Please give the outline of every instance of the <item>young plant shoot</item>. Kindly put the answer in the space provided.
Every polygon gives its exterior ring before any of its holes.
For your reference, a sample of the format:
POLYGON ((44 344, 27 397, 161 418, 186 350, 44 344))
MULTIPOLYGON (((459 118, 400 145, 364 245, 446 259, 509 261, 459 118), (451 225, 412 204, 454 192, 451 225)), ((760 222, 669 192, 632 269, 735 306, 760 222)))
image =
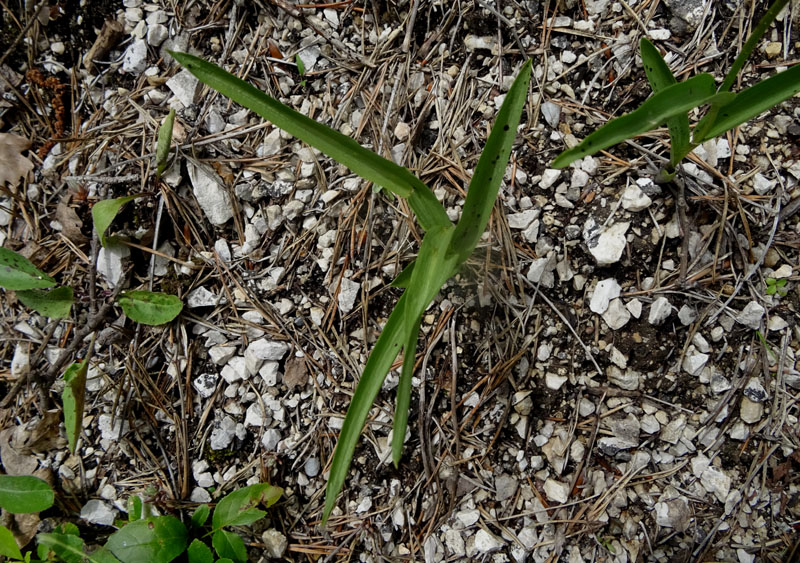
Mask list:
POLYGON ((392 285, 406 289, 388 319, 371 353, 354 393, 339 437, 331 466, 322 523, 327 521, 346 477, 356 445, 372 405, 394 360, 403 349, 404 357, 398 389, 393 432, 392 454, 394 463, 399 464, 408 418, 412 374, 420 323, 423 313, 442 287, 472 253, 487 225, 508 161, 527 95, 531 71, 531 61, 524 63, 506 96, 472 178, 460 221, 455 226, 448 218, 444 208, 425 184, 406 169, 360 146, 356 141, 289 108, 247 83, 206 61, 184 53, 170 53, 177 61, 204 83, 341 163, 363 178, 407 200, 425 233, 416 261, 406 267, 392 285))
POLYGON ((744 64, 772 22, 789 0, 777 0, 770 7, 756 26, 719 87, 715 87, 713 76, 704 72, 679 84, 656 47, 645 38, 641 39, 640 46, 642 61, 653 95, 634 111, 610 121, 589 135, 579 144, 561 153, 552 163, 553 168, 562 168, 574 161, 666 124, 670 135, 670 160, 658 176, 660 180, 671 181, 676 172, 676 166, 697 146, 738 126, 800 92, 800 65, 796 65, 738 93, 729 92, 744 64), (704 117, 698 122, 690 136, 689 111, 703 105, 710 106, 704 117))

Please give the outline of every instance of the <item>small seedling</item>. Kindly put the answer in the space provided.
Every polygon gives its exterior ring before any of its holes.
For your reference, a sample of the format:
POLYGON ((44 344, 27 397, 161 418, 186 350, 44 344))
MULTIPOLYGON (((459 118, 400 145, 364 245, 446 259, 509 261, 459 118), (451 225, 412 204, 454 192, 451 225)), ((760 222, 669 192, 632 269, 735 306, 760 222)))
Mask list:
POLYGON ((302 79, 299 85, 303 88, 305 88, 307 82, 304 78, 306 70, 305 66, 299 54, 295 54, 295 60, 296 66, 299 74, 302 79))
POLYGON ((787 279, 783 278, 779 279, 773 278, 767 278, 766 281, 766 291, 765 291, 767 295, 777 295, 782 297, 786 296, 788 292, 785 288, 787 284, 787 279))
POLYGON ((669 162, 659 174, 659 181, 669 181, 674 178, 677 165, 700 144, 738 126, 800 92, 800 65, 796 65, 738 93, 729 91, 744 64, 771 23, 789 0, 777 0, 767 11, 753 31, 718 89, 711 74, 703 73, 678 83, 657 49, 644 37, 640 43, 641 55, 646 75, 654 94, 634 111, 610 121, 575 146, 562 152, 552 163, 553 168, 562 168, 574 161, 661 126, 667 123, 671 145, 669 162), (704 104, 710 106, 706 114, 695 126, 690 139, 689 111, 704 104))
POLYGON ((160 178, 167 165, 171 143, 175 116, 175 110, 171 109, 158 131, 158 135, 156 155, 157 170, 156 171, 156 178, 160 178))
POLYGON ((454 226, 444 208, 427 185, 406 169, 362 147, 354 140, 289 108, 261 91, 209 62, 185 53, 170 53, 178 62, 204 83, 341 163, 363 178, 407 200, 422 228, 426 230, 417 259, 403 270, 392 285, 406 289, 388 319, 372 351, 353 395, 335 450, 326 492, 323 523, 327 521, 347 474, 355 448, 371 407, 395 358, 404 349, 404 357, 397 393, 393 432, 392 455, 395 465, 399 464, 408 420, 412 375, 421 320, 424 312, 443 286, 469 257, 486 228, 508 161, 526 99, 531 72, 531 61, 523 64, 504 101, 472 177, 460 221, 454 226))

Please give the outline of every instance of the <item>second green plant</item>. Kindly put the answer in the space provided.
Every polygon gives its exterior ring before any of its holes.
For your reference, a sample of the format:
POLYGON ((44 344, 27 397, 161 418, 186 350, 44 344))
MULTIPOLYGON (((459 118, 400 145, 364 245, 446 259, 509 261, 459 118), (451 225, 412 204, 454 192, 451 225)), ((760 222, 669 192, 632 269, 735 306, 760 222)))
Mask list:
POLYGON ((346 166, 363 178, 407 199, 420 224, 426 231, 416 260, 406 267, 392 285, 406 289, 388 319, 371 353, 354 393, 338 441, 331 466, 322 523, 327 520, 345 480, 357 442, 371 408, 396 357, 403 349, 403 362, 397 393, 392 446, 393 462, 399 464, 408 420, 412 376, 421 319, 425 310, 448 280, 470 256, 485 230, 508 162, 527 95, 531 71, 531 61, 524 63, 506 96, 472 177, 460 221, 454 225, 430 188, 406 169, 362 147, 354 140, 295 111, 213 64, 185 53, 172 53, 176 60, 204 83, 346 166))

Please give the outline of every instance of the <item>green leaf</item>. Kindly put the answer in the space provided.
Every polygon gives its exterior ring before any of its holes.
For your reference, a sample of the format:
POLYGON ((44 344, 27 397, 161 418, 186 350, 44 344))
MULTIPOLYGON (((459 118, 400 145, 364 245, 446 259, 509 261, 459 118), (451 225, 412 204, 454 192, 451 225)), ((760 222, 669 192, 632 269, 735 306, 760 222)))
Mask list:
POLYGON ((64 419, 70 453, 74 453, 78 437, 82 429, 88 361, 89 357, 80 362, 74 363, 68 367, 64 374, 65 387, 62 393, 62 400, 64 412, 64 419))
POLYGON ((721 92, 726 92, 730 90, 737 76, 754 49, 773 21, 788 2, 788 0, 776 0, 770 7, 753 30, 741 50, 725 77, 723 83, 718 90, 721 92))
POLYGON ((219 557, 224 558, 228 558, 238 563, 247 561, 247 553, 245 545, 241 537, 234 533, 223 530, 217 530, 212 537, 212 544, 219 557))
POLYGON ((28 259, 13 251, 0 247, 0 287, 12 290, 18 290, 41 289, 54 286, 56 283, 54 279, 36 268, 28 259))
POLYGON ((17 544, 13 534, 9 529, 4 526, 0 526, 0 556, 4 556, 13 559, 22 560, 23 556, 17 544))
POLYGON ((134 496, 129 497, 127 503, 128 518, 129 522, 135 521, 143 518, 143 503, 141 498, 137 495, 132 495, 134 496))
POLYGON ((200 504, 195 510, 192 516, 191 522, 193 526, 199 528, 203 526, 207 521, 210 514, 210 507, 206 504, 200 504))
POLYGON ((138 563, 142 562, 163 563, 168 563, 177 557, 186 549, 187 537, 187 531, 184 525, 176 518, 171 516, 157 516, 129 523, 109 537, 106 546, 122 563, 138 563))
POLYGON ((160 293, 141 290, 123 292, 119 299, 119 303, 126 315, 134 321, 148 325, 159 325, 172 321, 181 311, 183 307, 182 301, 176 296, 164 293, 160 293))
POLYGON ((422 317, 420 316, 410 331, 403 351, 404 355, 400 378, 397 386, 395 414, 393 423, 392 450, 393 464, 398 467, 402 452, 409 415, 411 391, 417 345, 422 317))
MULTIPOLYGON (((646 75, 654 93, 657 93, 670 86, 677 83, 677 81, 659 52, 651 42, 643 36, 640 42, 640 51, 646 75)), ((688 110, 667 120, 670 137, 670 168, 672 169, 691 151, 691 146, 688 110)))
POLYGON ((415 261, 411 261, 391 283, 392 287, 402 288, 406 288, 411 279, 413 272, 415 261))
POLYGON ((460 262, 465 261, 473 251, 485 230, 505 172, 516 135, 521 113, 527 97, 532 61, 528 60, 521 68, 517 77, 509 90, 499 111, 493 127, 471 179, 461 217, 452 240, 452 245, 448 252, 457 252, 460 256, 460 262))
POLYGON ((362 147, 354 140, 287 107, 265 93, 211 63, 189 54, 169 51, 174 58, 201 81, 217 91, 273 123, 277 127, 293 135, 349 168, 358 175, 400 196, 409 198, 409 202, 423 228, 427 230, 433 225, 449 223, 445 210, 425 184, 404 168, 362 147))
POLYGON ((295 54, 295 62, 297 67, 298 73, 299 73, 301 77, 305 75, 306 68, 299 54, 295 54))
POLYGON ((187 554, 189 563, 214 563, 214 558, 211 549, 199 539, 194 539, 187 549, 187 554))
POLYGON ((92 208, 92 215, 94 227, 101 241, 103 247, 107 246, 107 240, 105 232, 111 224, 121 208, 125 204, 140 196, 140 194, 135 195, 100 201, 96 203, 92 208))
POLYGON ((41 479, 31 476, 22 476, 0 475, 0 507, 11 513, 36 513, 50 508, 54 502, 54 493, 50 485, 41 479))
POLYGON ((107 549, 104 547, 100 547, 86 557, 91 563, 120 563, 118 559, 107 549))
POLYGON ((167 165, 171 143, 174 124, 175 113, 175 109, 170 109, 169 113, 159 128, 156 155, 157 169, 156 176, 160 177, 167 165))
POLYGON ((800 65, 796 65, 736 94, 732 101, 722 106, 707 131, 701 133, 702 137, 694 142, 701 142, 716 137, 729 130, 734 128, 768 110, 796 94, 800 91, 800 65))
POLYGON ((84 548, 84 542, 79 536, 70 534, 50 533, 42 533, 37 535, 38 548, 40 557, 44 558, 41 554, 41 547, 43 546, 54 553, 58 559, 68 563, 81 563, 87 557, 84 548))
POLYGON ((56 319, 68 317, 74 300, 73 293, 73 289, 68 286, 62 286, 51 290, 37 289, 26 290, 17 292, 17 297, 23 304, 32 309, 45 316, 56 319))
POLYGON ((575 160, 592 154, 657 127, 669 119, 696 107, 713 101, 716 95, 713 77, 709 74, 702 73, 683 82, 669 86, 650 97, 636 110, 612 120, 585 138, 581 143, 561 153, 552 163, 553 168, 563 168, 575 160))
POLYGON ((262 503, 268 507, 277 502, 282 492, 281 488, 272 486, 266 483, 257 483, 232 492, 219 501, 214 511, 212 519, 212 530, 219 530, 225 526, 246 525, 261 519, 266 513, 254 508, 262 503))

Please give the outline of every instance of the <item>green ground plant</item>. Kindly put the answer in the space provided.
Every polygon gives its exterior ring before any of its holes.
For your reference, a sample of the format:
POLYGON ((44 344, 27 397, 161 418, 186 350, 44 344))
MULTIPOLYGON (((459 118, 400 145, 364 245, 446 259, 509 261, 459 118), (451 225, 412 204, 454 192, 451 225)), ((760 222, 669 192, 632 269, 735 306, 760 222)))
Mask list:
POLYGON ((392 284, 405 290, 388 319, 371 353, 351 400, 332 460, 322 521, 326 522, 344 483, 356 445, 372 406, 395 358, 403 349, 403 361, 397 393, 392 440, 392 455, 395 466, 399 463, 407 427, 413 369, 422 315, 444 284, 453 276, 472 253, 487 225, 508 161, 526 99, 531 72, 531 60, 523 64, 506 96, 472 177, 460 220, 454 225, 428 186, 406 169, 362 147, 354 140, 289 108, 256 88, 209 62, 185 53, 170 53, 178 62, 204 83, 344 165, 363 178, 407 200, 425 234, 417 258, 402 271, 392 284))
MULTIPOLYGON (((105 544, 90 551, 75 524, 65 523, 58 526, 53 532, 36 535, 36 560, 75 563, 86 561, 93 563, 169 563, 185 552, 188 563, 243 563, 247 561, 247 549, 241 536, 224 528, 248 526, 264 518, 267 513, 258 506, 269 508, 282 496, 282 489, 265 483, 258 483, 236 490, 221 499, 213 510, 208 504, 201 504, 195 509, 188 527, 176 517, 169 515, 154 515, 151 506, 135 495, 128 500, 128 520, 118 523, 118 530, 109 536, 105 544), (210 515, 212 524, 207 524, 210 515)), ((51 507, 54 502, 54 491, 46 482, 35 477, 0 475, 0 507, 11 513, 38 513, 51 507)), ((22 553, 11 531, 0 525, 0 555, 12 561, 32 562, 32 552, 22 553)))
POLYGON ((640 43, 642 61, 653 95, 634 111, 612 120, 589 135, 577 145, 562 152, 552 163, 553 168, 562 168, 574 161, 666 124, 670 138, 670 159, 659 175, 659 181, 670 181, 675 177, 677 165, 697 146, 726 132, 755 117, 800 92, 800 65, 796 65, 737 93, 730 91, 745 63, 770 25, 789 1, 777 0, 769 8, 754 29, 718 88, 711 74, 703 73, 681 82, 677 81, 656 47, 644 37, 640 43), (706 104, 710 108, 690 133, 689 111, 706 104))

